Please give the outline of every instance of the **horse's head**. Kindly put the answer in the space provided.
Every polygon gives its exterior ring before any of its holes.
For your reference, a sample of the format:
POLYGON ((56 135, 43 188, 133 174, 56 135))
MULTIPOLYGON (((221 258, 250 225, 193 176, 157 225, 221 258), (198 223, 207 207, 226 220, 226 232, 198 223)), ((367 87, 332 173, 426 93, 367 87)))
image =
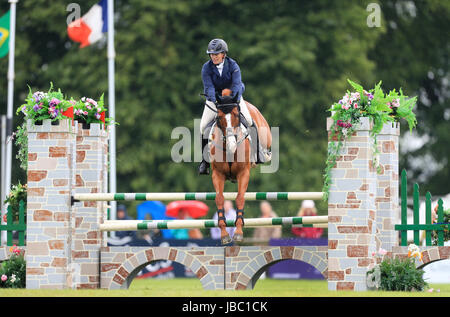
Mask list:
POLYGON ((218 126, 221 130, 226 140, 226 147, 228 152, 233 153, 236 151, 237 144, 236 135, 236 128, 238 128, 240 124, 239 115, 239 110, 238 103, 235 103, 230 100, 228 102, 228 98, 223 98, 221 104, 217 105, 217 116, 218 126))

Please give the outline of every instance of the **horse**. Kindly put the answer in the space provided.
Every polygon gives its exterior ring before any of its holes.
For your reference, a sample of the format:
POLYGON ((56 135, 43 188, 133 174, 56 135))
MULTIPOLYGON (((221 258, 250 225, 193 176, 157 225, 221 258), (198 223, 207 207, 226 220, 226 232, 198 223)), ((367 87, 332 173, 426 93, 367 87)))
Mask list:
MULTIPOLYGON (((255 162, 252 162, 252 154, 249 136, 253 136, 252 145, 260 143, 264 149, 270 149, 272 138, 269 126, 267 122, 257 108, 251 104, 247 102, 247 106, 254 122, 258 129, 258 137, 248 129, 242 128, 241 121, 241 117, 238 103, 229 102, 232 98, 224 99, 221 104, 217 104, 217 112, 216 121, 211 134, 209 148, 212 172, 212 180, 216 195, 215 200, 218 216, 218 222, 221 232, 221 244, 227 244, 233 241, 226 230, 226 220, 224 212, 224 197, 223 193, 226 179, 238 184, 238 193, 235 200, 237 213, 235 223, 236 229, 233 238, 234 242, 241 242, 243 238, 244 214, 244 208, 245 202, 244 195, 248 187, 250 176, 250 169, 256 166, 255 162), (226 99, 229 103, 224 103, 226 99)), ((256 147, 256 151, 260 150, 256 147)))

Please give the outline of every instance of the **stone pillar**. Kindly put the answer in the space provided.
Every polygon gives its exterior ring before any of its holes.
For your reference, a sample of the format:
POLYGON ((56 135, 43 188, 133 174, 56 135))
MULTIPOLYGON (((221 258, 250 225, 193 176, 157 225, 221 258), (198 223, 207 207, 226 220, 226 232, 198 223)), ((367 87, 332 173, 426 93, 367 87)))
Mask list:
MULTIPOLYGON (((99 271, 100 261, 100 249, 104 243, 102 235, 99 229, 99 224, 103 223, 106 218, 106 202, 91 202, 87 201, 74 203, 72 217, 73 238, 72 243, 72 288, 100 288, 100 275, 99 271)), ((107 142, 108 136, 102 124, 90 124, 88 129, 83 128, 82 124, 78 124, 78 134, 76 140, 76 180, 75 193, 90 193, 107 192, 106 183, 106 177, 107 155, 108 149, 107 142)))
POLYGON ((380 247, 390 252, 393 247, 399 246, 398 235, 398 231, 394 230, 394 225, 400 223, 399 192, 399 166, 398 155, 399 151, 398 142, 400 127, 398 123, 390 123, 385 125, 377 138, 377 142, 379 154, 380 173, 377 176, 377 193, 376 197, 377 223, 377 248, 380 247))
POLYGON ((72 126, 70 120, 60 120, 57 125, 52 125, 50 120, 44 120, 41 126, 32 125, 30 120, 27 124, 28 139, 27 212, 26 285, 27 289, 42 289, 47 288, 58 289, 67 288, 69 278, 68 269, 70 265, 71 243, 71 230, 70 226, 71 212, 70 204, 72 187, 74 178, 73 174, 76 126, 72 126))
MULTIPOLYGON (((351 290, 362 291, 366 290, 366 273, 369 267, 374 261, 370 254, 376 250, 376 216, 375 199, 377 183, 377 175, 371 163, 373 148, 373 141, 369 134, 371 126, 368 118, 361 118, 361 124, 350 139, 346 141, 341 152, 336 165, 332 170, 332 184, 329 191, 328 208, 329 217, 328 232, 329 243, 328 250, 328 290, 351 290)), ((330 133, 332 120, 327 118, 327 129, 330 133)))

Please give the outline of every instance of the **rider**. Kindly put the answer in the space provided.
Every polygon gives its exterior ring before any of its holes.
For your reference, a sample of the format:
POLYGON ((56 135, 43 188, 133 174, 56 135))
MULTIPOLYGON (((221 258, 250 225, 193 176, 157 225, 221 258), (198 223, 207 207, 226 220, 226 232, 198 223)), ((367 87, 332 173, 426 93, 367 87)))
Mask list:
MULTIPOLYGON (((208 143, 208 138, 203 136, 206 127, 215 117, 217 109, 216 106, 217 102, 216 94, 219 96, 230 94, 232 99, 239 103, 240 111, 245 118, 249 127, 254 126, 253 121, 246 104, 242 97, 245 87, 241 79, 241 75, 240 68, 236 61, 227 56, 228 46, 224 40, 220 39, 214 39, 209 42, 206 53, 210 56, 210 60, 203 65, 202 70, 202 79, 204 87, 204 93, 206 96, 206 102, 200 124, 200 129, 202 140, 202 154, 205 147, 208 143)), ((198 169, 199 174, 209 174, 209 164, 202 155, 202 161, 198 169)))

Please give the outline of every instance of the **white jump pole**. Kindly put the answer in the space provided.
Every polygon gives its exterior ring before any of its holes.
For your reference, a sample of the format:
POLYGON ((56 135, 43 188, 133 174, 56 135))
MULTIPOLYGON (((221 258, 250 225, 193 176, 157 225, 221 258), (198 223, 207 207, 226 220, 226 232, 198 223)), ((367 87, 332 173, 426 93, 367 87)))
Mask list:
MULTIPOLYGON (((211 228, 218 227, 218 220, 202 219, 196 219, 194 220, 122 220, 112 220, 100 225, 100 231, 129 231, 155 229, 184 229, 207 228, 211 228)), ((263 218, 248 218, 244 220, 244 227, 251 228, 251 227, 272 226, 287 225, 309 227, 316 227, 327 228, 328 216, 309 216, 307 217, 285 217, 263 218)), ((234 227, 234 220, 226 220, 227 227, 234 227)))
MULTIPOLYGON (((154 200, 159 201, 188 200, 214 200, 216 195, 213 191, 209 193, 205 192, 206 193, 96 193, 76 194, 72 195, 75 201, 144 201, 150 201, 154 200)), ((247 192, 244 196, 245 200, 302 200, 307 199, 316 200, 320 200, 324 197, 322 192, 247 192)), ((237 192, 224 192, 224 199, 233 200, 237 198, 237 192)))

